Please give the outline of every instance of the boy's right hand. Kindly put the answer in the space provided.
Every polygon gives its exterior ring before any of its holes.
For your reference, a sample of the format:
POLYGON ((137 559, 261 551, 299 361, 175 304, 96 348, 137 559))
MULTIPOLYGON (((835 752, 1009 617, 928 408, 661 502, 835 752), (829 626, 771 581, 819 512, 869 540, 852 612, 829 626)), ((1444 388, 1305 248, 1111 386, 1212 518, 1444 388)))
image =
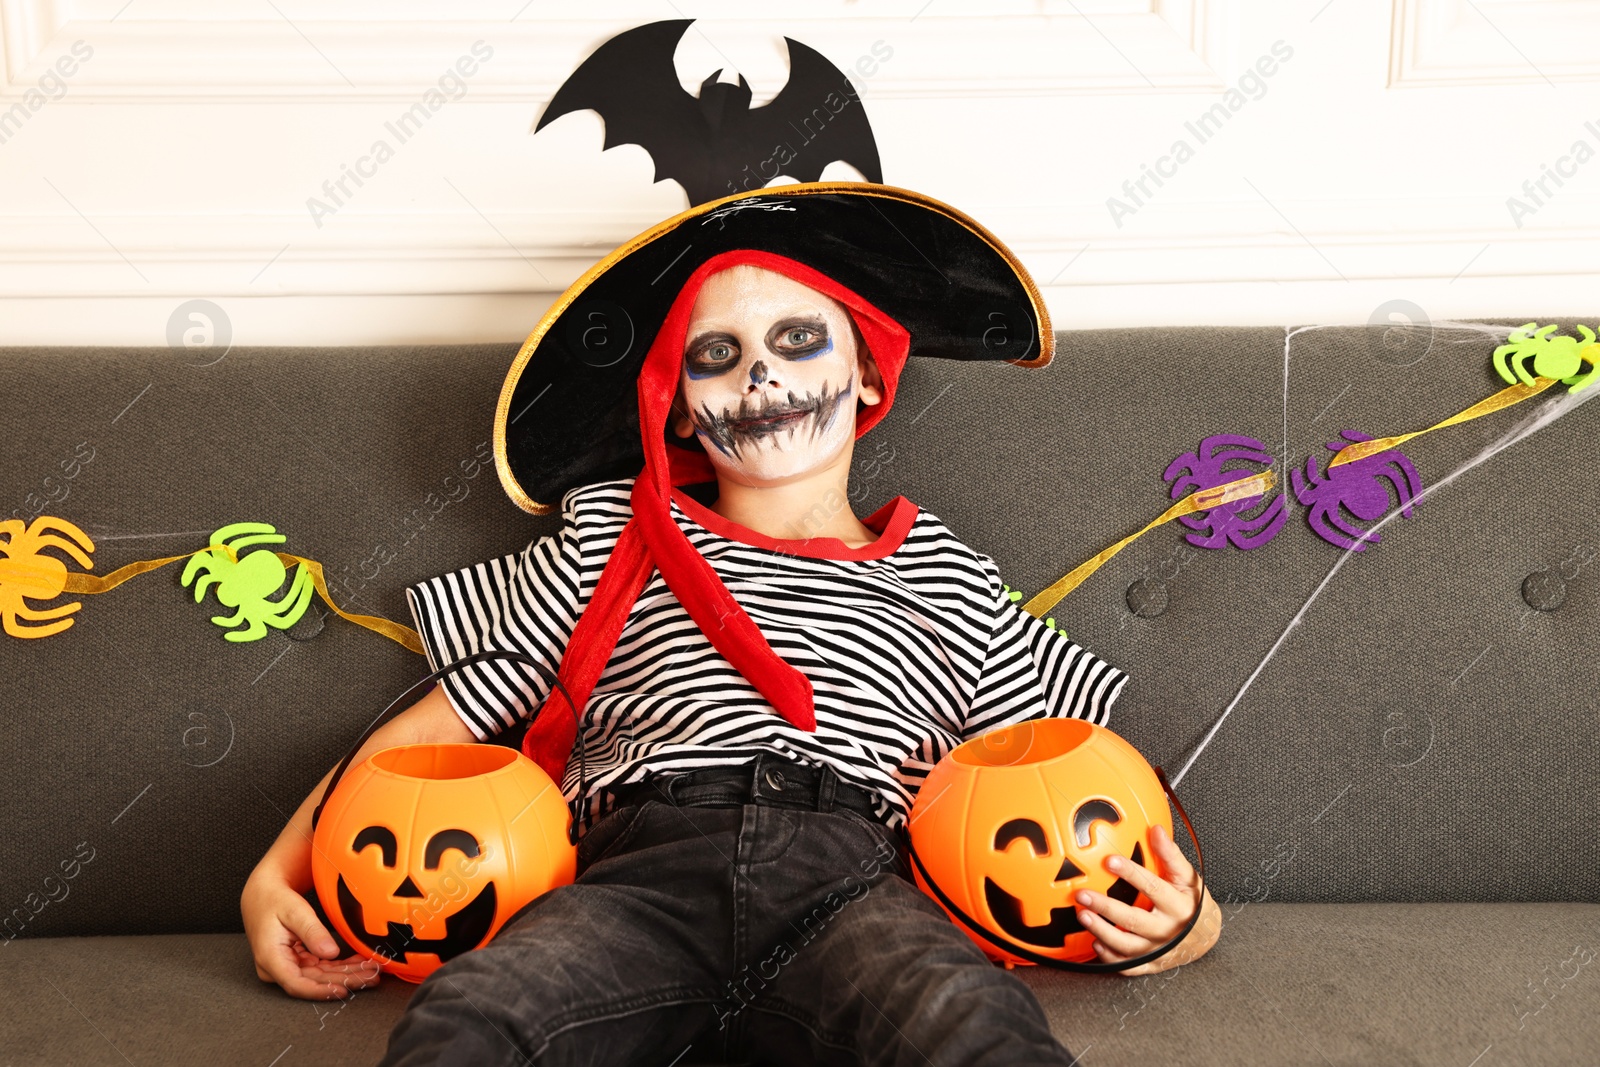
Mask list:
POLYGON ((356 954, 337 960, 338 947, 309 902, 286 881, 259 867, 248 879, 241 896, 241 914, 260 980, 277 983, 292 997, 319 1000, 342 999, 380 982, 381 972, 374 961, 356 954))

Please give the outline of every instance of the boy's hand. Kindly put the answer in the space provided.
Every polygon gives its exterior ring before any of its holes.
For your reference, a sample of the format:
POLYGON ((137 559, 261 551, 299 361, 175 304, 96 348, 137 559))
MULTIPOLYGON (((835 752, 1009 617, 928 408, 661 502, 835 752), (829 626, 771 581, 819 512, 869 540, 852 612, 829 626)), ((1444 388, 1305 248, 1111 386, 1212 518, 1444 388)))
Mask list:
POLYGON ((317 1000, 344 999, 355 991, 379 984, 381 973, 376 963, 356 954, 337 960, 338 948, 307 900, 286 882, 258 869, 248 880, 241 896, 241 912, 260 980, 278 983, 292 997, 317 1000))
MULTIPOLYGON (((1080 890, 1075 895, 1079 919, 1085 929, 1095 935, 1095 949, 1100 962, 1118 962, 1148 953, 1165 944, 1186 925, 1195 911, 1194 888, 1197 880, 1193 867, 1162 826, 1151 828, 1152 847, 1167 874, 1164 878, 1123 856, 1108 857, 1107 868, 1143 892, 1155 905, 1150 911, 1128 905, 1095 891, 1080 890)), ((1182 943, 1161 958, 1119 973, 1128 977, 1155 973, 1190 962, 1207 952, 1219 938, 1222 914, 1207 890, 1203 897, 1202 916, 1182 943)))

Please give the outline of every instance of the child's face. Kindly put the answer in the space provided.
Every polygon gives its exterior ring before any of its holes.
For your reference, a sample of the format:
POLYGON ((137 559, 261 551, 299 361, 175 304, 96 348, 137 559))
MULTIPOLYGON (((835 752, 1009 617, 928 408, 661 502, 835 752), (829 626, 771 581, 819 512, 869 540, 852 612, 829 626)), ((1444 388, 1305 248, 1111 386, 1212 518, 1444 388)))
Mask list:
POLYGON ((687 332, 672 430, 682 438, 696 433, 717 472, 747 484, 778 483, 829 464, 854 442, 857 401, 873 406, 882 400, 881 379, 869 353, 859 348, 849 314, 839 302, 782 274, 743 264, 708 277, 699 290, 687 332))

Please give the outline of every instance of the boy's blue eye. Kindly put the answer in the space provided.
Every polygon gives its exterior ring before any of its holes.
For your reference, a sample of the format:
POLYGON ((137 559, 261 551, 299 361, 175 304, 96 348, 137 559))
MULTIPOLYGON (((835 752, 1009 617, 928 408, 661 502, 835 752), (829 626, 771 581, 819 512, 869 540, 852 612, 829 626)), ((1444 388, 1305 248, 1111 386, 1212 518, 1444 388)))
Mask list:
POLYGON ((791 322, 777 324, 768 332, 766 344, 769 350, 788 359, 808 359, 832 349, 826 327, 822 322, 791 322))
POLYGON ((699 346, 690 348, 685 357, 684 366, 690 378, 701 379, 724 373, 738 365, 740 357, 739 347, 735 341, 727 339, 717 339, 704 341, 699 346))

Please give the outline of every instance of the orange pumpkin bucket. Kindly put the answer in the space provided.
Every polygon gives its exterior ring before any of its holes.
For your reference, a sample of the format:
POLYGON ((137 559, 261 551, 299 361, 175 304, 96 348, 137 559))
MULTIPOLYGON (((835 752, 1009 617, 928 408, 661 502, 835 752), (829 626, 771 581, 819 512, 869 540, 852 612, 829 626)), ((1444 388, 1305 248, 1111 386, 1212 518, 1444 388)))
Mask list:
POLYGON ((541 894, 576 878, 576 853, 571 814, 561 789, 535 762, 514 749, 494 744, 417 744, 382 749, 351 770, 353 757, 384 721, 429 682, 477 661, 503 659, 526 664, 546 674, 556 688, 566 691, 544 665, 518 652, 476 653, 430 674, 393 701, 370 725, 338 767, 313 815, 312 871, 315 888, 327 918, 350 947, 399 978, 418 983, 455 956, 487 944, 511 916, 541 894))
POLYGON ((1132 885, 1106 869, 1104 860, 1117 853, 1162 875, 1149 832, 1157 824, 1172 834, 1169 797, 1193 838, 1193 829, 1160 769, 1153 769, 1137 749, 1110 730, 1078 719, 1042 718, 995 730, 959 745, 933 768, 918 792, 909 820, 913 871, 918 885, 938 902, 992 959, 1010 964, 1041 964, 1079 971, 1124 970, 1156 958, 1177 945, 1199 917, 1203 880, 1197 879, 1195 915, 1170 943, 1149 954, 1117 963, 1095 963, 1094 936, 1079 924, 1073 894, 1087 888, 1148 911, 1153 903, 1132 885))
POLYGON ((574 881, 577 856, 565 833, 570 815, 560 789, 532 760, 505 746, 469 744, 414 744, 378 751, 344 777, 321 817, 313 836, 313 880, 326 914, 347 944, 397 976, 417 983, 452 957, 488 943, 509 917, 547 890, 574 881))

